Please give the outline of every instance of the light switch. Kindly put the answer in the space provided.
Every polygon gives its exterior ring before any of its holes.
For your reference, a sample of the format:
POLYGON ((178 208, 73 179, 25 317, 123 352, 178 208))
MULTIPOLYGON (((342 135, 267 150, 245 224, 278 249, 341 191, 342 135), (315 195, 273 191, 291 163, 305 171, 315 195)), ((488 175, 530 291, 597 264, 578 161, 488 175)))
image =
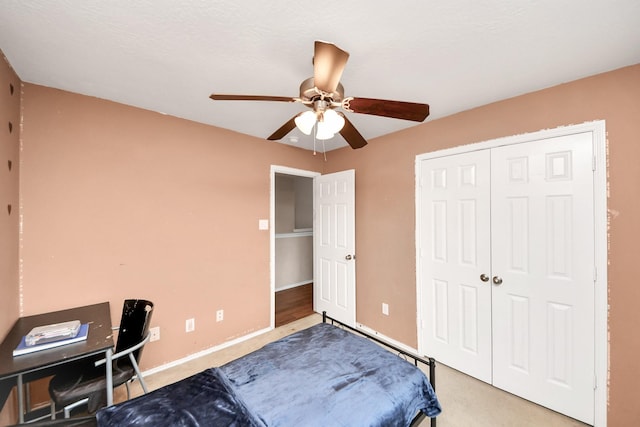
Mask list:
POLYGON ((387 315, 389 315, 389 305, 386 303, 382 303, 382 314, 387 315))
POLYGON ((259 219, 259 230, 268 230, 269 226, 269 220, 267 219, 259 219))

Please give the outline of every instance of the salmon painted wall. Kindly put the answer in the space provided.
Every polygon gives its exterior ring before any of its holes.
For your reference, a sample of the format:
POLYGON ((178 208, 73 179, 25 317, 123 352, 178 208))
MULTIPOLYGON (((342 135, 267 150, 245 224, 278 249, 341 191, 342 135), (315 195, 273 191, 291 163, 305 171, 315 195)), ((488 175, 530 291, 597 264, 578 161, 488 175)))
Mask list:
MULTIPOLYGON (((21 82, 0 51, 0 339, 3 339, 13 325, 19 314, 19 178, 20 110, 21 82), (9 204, 12 208, 9 214, 9 204)), ((0 425, 9 424, 11 405, 7 405, 0 414, 0 425)))
POLYGON ((411 346, 417 346, 415 259, 415 157, 419 154, 491 139, 602 119, 606 120, 606 129, 608 134, 610 239, 609 257, 610 403, 608 418, 610 426, 640 425, 640 407, 637 403, 637 382, 640 372, 637 356, 640 352, 640 335, 635 327, 640 324, 640 312, 637 308, 640 298, 638 250, 640 235, 640 94, 640 64, 499 102, 430 122, 371 141, 369 145, 359 150, 346 149, 332 155, 326 172, 355 168, 356 175, 357 321, 411 346), (382 301, 390 304, 390 316, 383 316, 380 309, 382 301))
POLYGON ((21 179, 23 210, 22 261, 23 315, 27 315, 109 300, 114 324, 118 323, 124 298, 146 298, 156 303, 151 326, 161 326, 161 339, 146 346, 141 368, 149 369, 270 326, 269 231, 258 231, 258 220, 270 215, 270 167, 274 164, 308 170, 322 168, 321 160, 307 151, 176 118, 94 98, 25 83, 23 102, 24 119, 21 179), (185 319, 195 318, 195 332, 185 333, 185 319), (215 310, 224 308, 224 322, 215 322, 215 310))

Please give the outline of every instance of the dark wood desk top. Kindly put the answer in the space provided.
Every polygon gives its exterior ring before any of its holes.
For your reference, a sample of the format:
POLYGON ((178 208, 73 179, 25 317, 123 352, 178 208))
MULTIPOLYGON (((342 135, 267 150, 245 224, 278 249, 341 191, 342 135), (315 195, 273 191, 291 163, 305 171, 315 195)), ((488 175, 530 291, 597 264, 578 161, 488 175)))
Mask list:
POLYGON ((8 378, 22 373, 26 373, 68 362, 95 354, 103 353, 114 345, 110 313, 110 307, 108 302, 41 314, 23 317, 18 319, 0 346, 0 379, 8 378), (14 357, 12 353, 23 337, 34 327, 63 322, 72 320, 78 320, 82 323, 89 323, 88 340, 14 357))

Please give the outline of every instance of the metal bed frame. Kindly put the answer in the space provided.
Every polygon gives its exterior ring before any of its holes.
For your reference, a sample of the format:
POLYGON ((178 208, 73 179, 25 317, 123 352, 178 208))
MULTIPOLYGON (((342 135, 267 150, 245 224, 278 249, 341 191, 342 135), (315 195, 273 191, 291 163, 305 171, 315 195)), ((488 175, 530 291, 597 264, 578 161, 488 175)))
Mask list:
MULTIPOLYGON (((340 327, 345 328, 380 344, 396 352, 404 358, 408 358, 413 360, 415 366, 418 367, 418 363, 421 363, 429 367, 429 381, 434 391, 436 390, 435 378, 435 372, 436 362, 434 358, 430 357, 426 359, 418 356, 391 344, 363 331, 343 323, 327 315, 326 311, 322 311, 322 319, 323 323, 328 323, 328 321, 333 325, 337 325, 340 327)), ((409 427, 416 427, 427 417, 421 410, 412 421, 409 427)), ((430 418, 431 427, 436 427, 436 417, 430 418)))

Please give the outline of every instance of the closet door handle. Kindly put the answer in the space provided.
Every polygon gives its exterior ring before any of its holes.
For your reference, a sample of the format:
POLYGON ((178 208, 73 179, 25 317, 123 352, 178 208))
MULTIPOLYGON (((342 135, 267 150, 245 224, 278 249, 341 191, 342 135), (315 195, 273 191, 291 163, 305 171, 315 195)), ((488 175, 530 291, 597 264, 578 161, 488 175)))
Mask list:
POLYGON ((352 259, 352 255, 348 254, 350 255, 346 255, 345 257, 345 260, 350 260, 352 259))
POLYGON ((498 276, 494 276, 492 280, 495 285, 501 285, 503 282, 502 278, 498 276))
POLYGON ((483 282, 488 282, 489 280, 489 276, 483 273, 483 274, 480 275, 480 280, 483 282))

